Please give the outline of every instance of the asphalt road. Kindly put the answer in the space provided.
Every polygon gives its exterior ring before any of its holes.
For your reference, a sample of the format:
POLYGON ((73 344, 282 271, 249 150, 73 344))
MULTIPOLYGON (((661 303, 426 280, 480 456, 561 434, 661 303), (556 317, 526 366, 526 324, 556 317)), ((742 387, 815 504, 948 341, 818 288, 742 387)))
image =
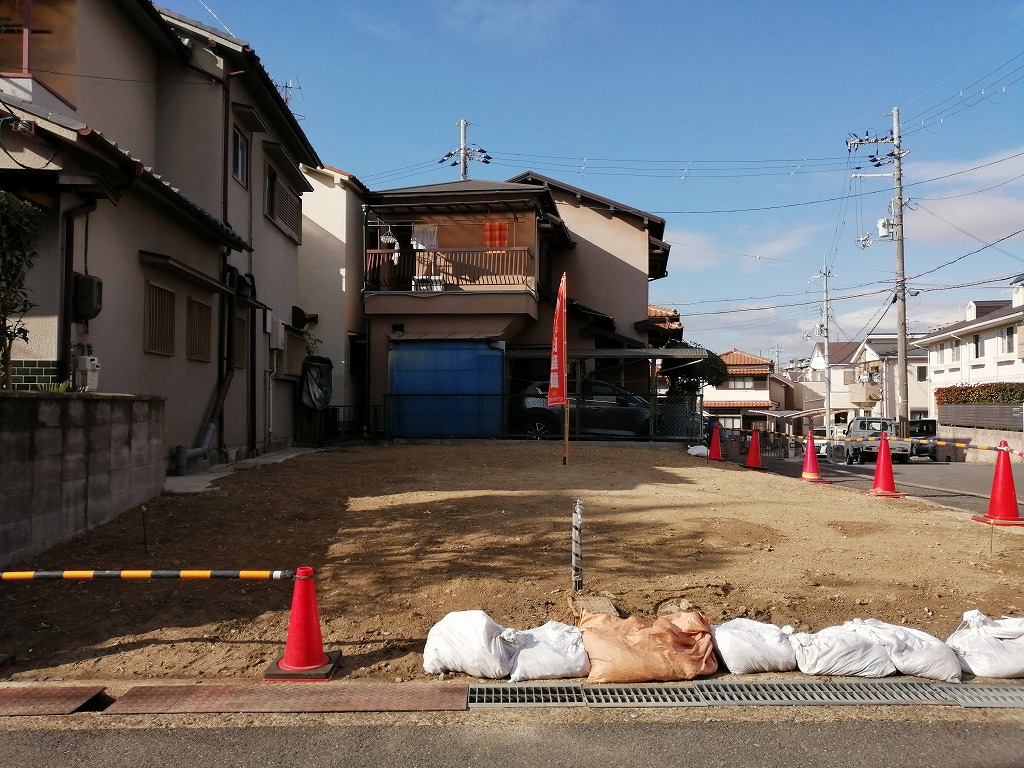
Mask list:
POLYGON ((624 722, 573 724, 520 723, 472 725, 432 725, 181 728, 158 730, 32 731, 1 733, 0 766, 14 768, 100 766, 114 768, 202 766, 208 768, 229 766, 299 768, 354 766, 361 768, 433 768, 467 766, 525 768, 650 766, 712 768, 729 766, 863 768, 894 765, 991 768, 1024 767, 1024 731, 1019 724, 866 722, 814 723, 783 722, 693 723, 645 723, 643 714, 620 713, 624 722))
MULTIPOLYGON (((994 464, 932 462, 926 458, 916 457, 906 464, 893 464, 893 476, 896 490, 933 503, 975 514, 986 514, 996 472, 994 464)), ((822 479, 831 481, 834 485, 861 492, 869 491, 873 485, 876 468, 873 463, 848 465, 844 463, 819 460, 818 465, 822 479)), ((777 459, 765 456, 762 460, 762 469, 798 478, 802 475, 804 458, 777 459)), ((1011 458, 1011 466, 1015 489, 1020 489, 1018 496, 1018 514, 1024 517, 1020 493, 1024 493, 1024 460, 1011 458)), ((745 459, 735 462, 743 465, 745 459)))

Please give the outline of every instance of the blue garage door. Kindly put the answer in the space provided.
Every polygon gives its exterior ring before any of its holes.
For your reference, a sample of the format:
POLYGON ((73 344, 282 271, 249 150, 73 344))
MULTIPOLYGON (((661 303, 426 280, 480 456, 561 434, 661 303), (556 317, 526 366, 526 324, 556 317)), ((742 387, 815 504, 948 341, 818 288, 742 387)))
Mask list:
POLYGON ((389 422, 392 435, 408 437, 456 437, 497 436, 502 434, 504 355, 503 345, 484 341, 393 341, 389 356, 389 422))

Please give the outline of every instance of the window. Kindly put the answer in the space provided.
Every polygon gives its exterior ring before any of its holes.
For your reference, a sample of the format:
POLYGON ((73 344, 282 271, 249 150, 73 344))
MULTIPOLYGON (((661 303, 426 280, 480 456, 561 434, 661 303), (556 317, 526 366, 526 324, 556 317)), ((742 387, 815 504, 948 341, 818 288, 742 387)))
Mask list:
POLYGON ((266 199, 265 214, 297 242, 301 241, 301 221, 302 217, 301 202, 301 197, 283 182, 277 172, 272 166, 268 165, 266 175, 266 188, 265 193, 266 199))
POLYGON ((917 366, 916 375, 918 382, 924 382, 928 380, 928 367, 923 365, 917 366))
POLYGON ((175 354, 174 334, 175 328, 175 293, 147 281, 145 289, 144 314, 144 353, 171 356, 175 354))
POLYGON ((1001 330, 999 335, 1000 341, 1000 354, 1013 354, 1016 352, 1015 339, 1015 326, 1010 326, 1001 330))
POLYGON ((232 145, 232 176, 244 186, 248 186, 249 168, 249 143, 246 137, 235 127, 233 134, 232 145))
POLYGON ((945 364, 945 342, 937 344, 936 359, 937 364, 945 364))
POLYGON ((735 376, 729 378, 722 384, 721 388, 726 389, 753 389, 757 388, 753 376, 735 376))
POLYGON ((200 362, 210 362, 212 358, 211 327, 212 309, 210 305, 189 297, 187 301, 186 328, 186 349, 187 359, 200 362))
POLYGON ((957 339, 957 341, 951 342, 951 363, 959 363, 961 354, 960 347, 960 343, 957 339))
POLYGON ((984 355, 984 341, 982 335, 978 334, 974 334, 972 341, 973 359, 977 360, 982 358, 984 355))

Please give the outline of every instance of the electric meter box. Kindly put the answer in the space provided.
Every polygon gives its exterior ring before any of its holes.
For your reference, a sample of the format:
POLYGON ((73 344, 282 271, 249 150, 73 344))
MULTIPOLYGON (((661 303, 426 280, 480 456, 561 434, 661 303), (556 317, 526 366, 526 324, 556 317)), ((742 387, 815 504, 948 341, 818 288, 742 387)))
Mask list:
POLYGON ((75 273, 73 289, 73 312, 76 321, 86 321, 97 317, 102 308, 102 280, 94 276, 75 273))

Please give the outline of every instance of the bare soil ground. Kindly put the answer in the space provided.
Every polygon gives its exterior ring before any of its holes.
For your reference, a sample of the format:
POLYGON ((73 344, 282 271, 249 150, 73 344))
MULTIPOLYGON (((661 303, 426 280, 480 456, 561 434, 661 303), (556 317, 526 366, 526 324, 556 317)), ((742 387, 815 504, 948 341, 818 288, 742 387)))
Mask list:
MULTIPOLYGON (((338 677, 388 681, 423 680, 422 651, 428 629, 449 611, 481 608, 503 625, 526 630, 553 619, 571 623, 570 523, 574 498, 584 500, 584 592, 609 597, 622 614, 649 617, 682 609, 701 609, 713 623, 740 615, 812 632, 859 616, 913 626, 944 639, 959 625, 963 611, 976 608, 991 616, 1020 615, 1024 551, 1022 530, 996 529, 970 521, 969 515, 907 499, 880 498, 689 457, 680 446, 572 444, 567 466, 561 463, 561 444, 546 441, 441 445, 348 445, 237 471, 200 496, 163 496, 140 510, 11 569, 290 569, 313 566, 325 649, 344 652, 338 677)), ((285 647, 293 583, 274 581, 4 582, 0 588, 0 652, 17 655, 10 680, 255 681, 285 647)))

